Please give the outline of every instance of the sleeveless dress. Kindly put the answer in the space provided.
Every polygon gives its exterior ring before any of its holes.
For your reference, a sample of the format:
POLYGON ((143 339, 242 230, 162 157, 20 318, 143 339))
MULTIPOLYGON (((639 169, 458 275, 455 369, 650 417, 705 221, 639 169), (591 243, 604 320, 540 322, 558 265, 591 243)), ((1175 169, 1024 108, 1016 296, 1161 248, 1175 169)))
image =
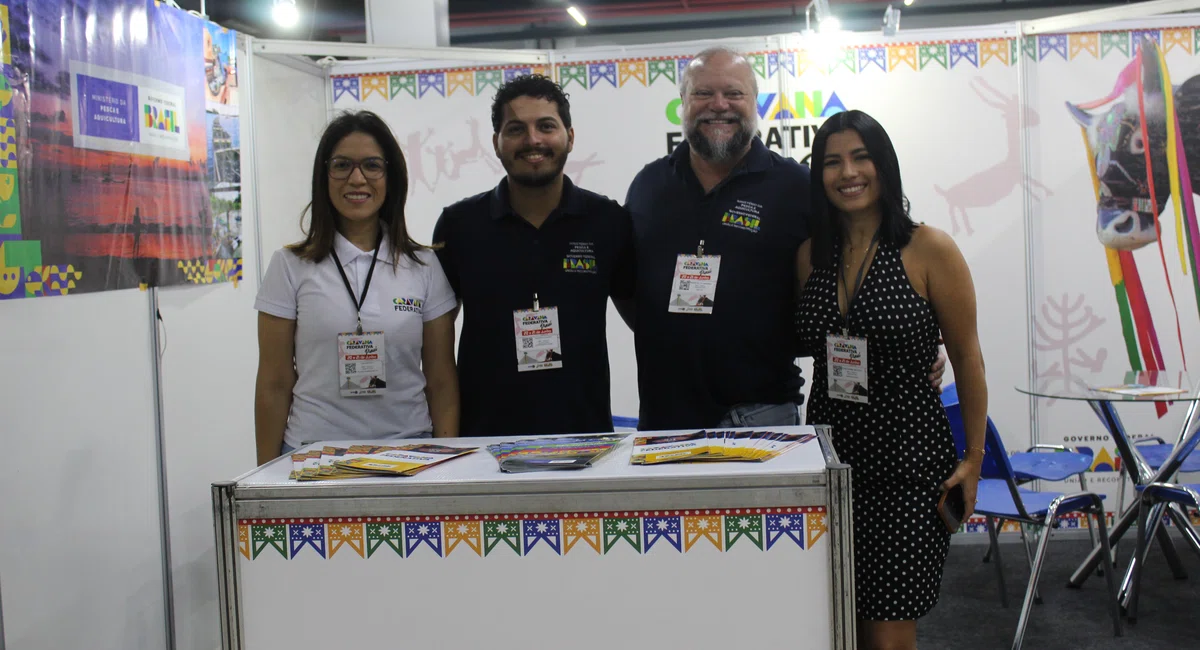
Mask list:
MULTIPOLYGON (((806 418, 809 423, 831 425, 833 446, 841 461, 851 466, 856 603, 858 617, 879 621, 914 620, 927 614, 938 601, 943 568, 951 539, 936 510, 941 485, 953 472, 958 462, 952 434, 938 393, 927 379, 936 356, 939 327, 932 305, 915 291, 906 275, 898 248, 881 241, 848 314, 850 336, 867 338, 868 405, 829 398, 825 336, 844 330, 838 302, 838 277, 833 269, 814 269, 800 296, 797 324, 802 353, 813 355, 813 386, 806 418)), ((852 284, 858 271, 854 268, 845 281, 852 284)))

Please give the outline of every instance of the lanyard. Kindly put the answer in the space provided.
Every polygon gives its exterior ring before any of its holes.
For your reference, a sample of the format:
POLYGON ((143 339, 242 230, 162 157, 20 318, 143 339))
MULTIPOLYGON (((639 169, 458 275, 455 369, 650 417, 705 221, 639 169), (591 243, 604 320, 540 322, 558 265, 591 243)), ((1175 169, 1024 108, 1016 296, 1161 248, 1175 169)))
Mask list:
POLYGON ((865 253, 862 261, 859 266, 855 282, 853 294, 846 285, 846 278, 841 264, 839 264, 838 273, 847 297, 847 307, 845 316, 843 318, 843 334, 848 336, 850 311, 856 297, 861 289, 866 264, 871 255, 872 250, 878 242, 880 238, 882 227, 875 233, 865 253))
POLYGON ((363 332, 361 320, 361 307, 365 302, 378 256, 378 253, 382 239, 382 231, 374 251, 371 264, 364 285, 361 297, 356 297, 335 250, 331 251, 340 275, 356 309, 357 323, 356 334, 360 336, 363 332))

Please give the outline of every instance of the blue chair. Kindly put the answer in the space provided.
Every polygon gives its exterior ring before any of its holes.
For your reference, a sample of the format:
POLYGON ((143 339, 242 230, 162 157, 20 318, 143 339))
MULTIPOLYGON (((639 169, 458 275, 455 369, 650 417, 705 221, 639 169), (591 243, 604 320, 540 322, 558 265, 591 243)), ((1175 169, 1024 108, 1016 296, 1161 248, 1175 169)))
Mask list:
MULTIPOLYGON (((1030 563, 1030 576, 1013 644, 1014 650, 1021 648, 1048 544, 1057 516, 1072 512, 1080 512, 1095 519, 1102 547, 1103 564, 1109 592, 1115 636, 1121 636, 1121 618, 1105 520, 1103 497, 1094 493, 1081 492, 1069 495, 1057 492, 1040 492, 1021 488, 994 422, 987 417, 984 453, 975 512, 984 516, 987 522, 991 552, 994 556, 1002 606, 1008 607, 997 532, 1005 520, 1043 528, 1036 553, 1030 563)), ((963 458, 966 448, 966 436, 957 392, 952 385, 943 392, 943 404, 950 422, 959 458, 963 458)))
MULTIPOLYGON (((1130 561, 1130 586, 1126 604, 1126 615, 1131 622, 1136 623, 1138 595, 1140 591, 1140 582, 1150 546, 1150 540, 1154 539, 1164 521, 1166 508, 1173 504, 1192 509, 1200 509, 1200 484, 1178 484, 1166 482, 1153 482, 1143 486, 1137 486, 1141 501, 1139 509, 1138 526, 1135 554, 1130 561)), ((1184 459, 1179 471, 1196 471, 1187 469, 1189 461, 1200 442, 1200 431, 1194 431, 1179 447, 1161 459, 1155 469, 1174 463, 1180 456, 1184 459)))
POLYGON ((615 431, 628 430, 637 430, 639 419, 635 417, 619 416, 612 416, 612 420, 615 431))

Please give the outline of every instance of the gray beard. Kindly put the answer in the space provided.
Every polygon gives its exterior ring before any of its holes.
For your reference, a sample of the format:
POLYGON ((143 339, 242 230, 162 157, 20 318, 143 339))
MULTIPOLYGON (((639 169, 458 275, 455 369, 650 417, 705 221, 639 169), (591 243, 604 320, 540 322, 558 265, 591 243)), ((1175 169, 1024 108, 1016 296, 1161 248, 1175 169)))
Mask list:
POLYGON ((737 131, 727 140, 716 142, 701 134, 698 121, 691 125, 686 134, 687 140, 694 151, 704 159, 719 163, 730 162, 751 142, 752 133, 744 122, 739 122, 737 131))

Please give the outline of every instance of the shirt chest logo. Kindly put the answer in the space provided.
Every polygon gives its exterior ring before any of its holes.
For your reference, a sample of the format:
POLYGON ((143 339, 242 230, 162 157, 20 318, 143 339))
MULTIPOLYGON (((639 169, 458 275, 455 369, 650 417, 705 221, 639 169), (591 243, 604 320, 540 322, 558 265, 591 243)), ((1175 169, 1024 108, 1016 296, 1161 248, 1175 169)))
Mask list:
POLYGON ((721 219, 722 225, 754 233, 758 233, 760 229, 763 205, 744 200, 738 200, 734 206, 726 210, 721 219))
POLYGON ((394 311, 400 312, 422 313, 423 299, 411 297, 398 297, 393 300, 394 311))
POLYGON ((597 263, 595 251, 595 246, 593 242, 569 242, 568 251, 563 260, 563 270, 569 273, 580 273, 597 274, 597 263))

